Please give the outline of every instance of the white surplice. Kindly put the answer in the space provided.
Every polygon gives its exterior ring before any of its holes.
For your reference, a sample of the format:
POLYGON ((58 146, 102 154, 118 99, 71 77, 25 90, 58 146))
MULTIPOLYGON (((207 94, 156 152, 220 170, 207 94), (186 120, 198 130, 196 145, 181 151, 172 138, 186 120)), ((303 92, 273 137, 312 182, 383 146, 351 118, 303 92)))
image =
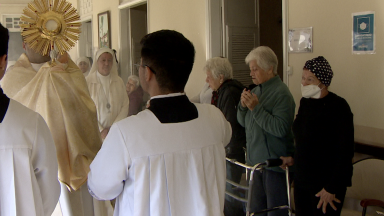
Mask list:
POLYGON ((0 216, 9 216, 13 215, 22 216, 50 216, 54 210, 58 201, 60 193, 60 186, 57 178, 58 168, 55 145, 51 134, 46 123, 40 115, 25 107, 19 103, 11 99, 9 106, 2 123, 0 123, 0 216))
POLYGON ((135 115, 114 124, 100 150, 91 165, 88 177, 88 186, 94 197, 103 200, 108 200, 117 197, 114 215, 119 216, 125 215, 136 216, 219 216, 223 215, 226 172, 225 165, 225 152, 224 147, 230 140, 232 131, 230 125, 226 120, 220 110, 213 106, 204 104, 195 104, 198 111, 198 118, 186 122, 162 124, 151 111, 147 109, 135 115))

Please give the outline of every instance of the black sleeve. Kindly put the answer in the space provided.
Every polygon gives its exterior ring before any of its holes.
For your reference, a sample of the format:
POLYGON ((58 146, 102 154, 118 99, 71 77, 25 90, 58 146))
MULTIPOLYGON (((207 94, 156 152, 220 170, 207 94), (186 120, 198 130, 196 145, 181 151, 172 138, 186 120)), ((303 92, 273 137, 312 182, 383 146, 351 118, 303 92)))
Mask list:
POLYGON ((338 115, 335 116, 338 118, 338 136, 336 140, 336 144, 335 149, 338 152, 339 156, 334 163, 335 168, 331 174, 331 180, 329 184, 324 187, 326 191, 330 193, 335 194, 338 189, 346 187, 351 185, 351 180, 353 172, 353 168, 352 161, 354 154, 354 134, 353 115, 347 102, 343 99, 339 97, 340 101, 337 105, 338 115))
POLYGON ((227 153, 227 157, 236 158, 240 155, 240 157, 244 155, 243 147, 245 147, 245 128, 240 125, 237 120, 237 107, 240 101, 241 93, 237 89, 229 88, 223 95, 223 99, 224 105, 222 111, 224 115, 227 120, 231 125, 232 129, 232 136, 230 142, 226 148, 227 153))

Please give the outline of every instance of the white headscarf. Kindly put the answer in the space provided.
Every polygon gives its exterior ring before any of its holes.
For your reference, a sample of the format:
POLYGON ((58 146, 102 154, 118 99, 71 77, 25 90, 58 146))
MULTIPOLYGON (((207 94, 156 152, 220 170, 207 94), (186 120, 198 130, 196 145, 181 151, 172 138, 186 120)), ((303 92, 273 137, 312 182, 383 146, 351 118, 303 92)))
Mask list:
POLYGON ((91 66, 90 61, 88 57, 79 57, 76 62, 76 63, 78 66, 80 62, 84 62, 88 63, 88 64, 91 68, 92 64, 91 66))
POLYGON ((97 72, 98 70, 98 66, 97 62, 99 57, 104 53, 109 53, 111 54, 113 59, 113 64, 110 73, 111 76, 118 76, 117 65, 114 53, 112 49, 106 48, 100 48, 96 53, 93 63, 92 67, 89 74, 90 75, 97 72))
POLYGON ((86 57, 79 57, 76 62, 76 65, 79 66, 80 62, 85 62, 87 63, 89 67, 87 71, 84 73, 83 72, 84 76, 87 76, 89 74, 91 66, 93 65, 90 64, 90 60, 86 57))

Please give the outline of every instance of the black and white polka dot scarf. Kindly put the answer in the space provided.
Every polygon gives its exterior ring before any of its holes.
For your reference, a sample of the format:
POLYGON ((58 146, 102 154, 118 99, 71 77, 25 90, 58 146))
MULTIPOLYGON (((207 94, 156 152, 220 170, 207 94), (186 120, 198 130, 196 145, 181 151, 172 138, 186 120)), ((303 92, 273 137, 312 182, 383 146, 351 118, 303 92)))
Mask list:
POLYGON ((313 58, 312 60, 308 60, 305 64, 304 68, 308 69, 309 70, 313 73, 314 73, 317 78, 326 86, 329 86, 331 82, 333 76, 333 72, 330 65, 326 59, 322 56, 318 56, 320 57, 313 58))

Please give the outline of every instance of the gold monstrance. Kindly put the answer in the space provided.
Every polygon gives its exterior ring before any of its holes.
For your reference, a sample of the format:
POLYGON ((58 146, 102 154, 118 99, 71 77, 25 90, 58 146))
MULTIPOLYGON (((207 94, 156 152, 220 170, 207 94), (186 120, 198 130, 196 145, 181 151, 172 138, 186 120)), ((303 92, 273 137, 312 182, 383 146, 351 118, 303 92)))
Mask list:
POLYGON ((62 54, 71 49, 79 38, 81 23, 79 22, 80 18, 75 8, 73 8, 71 3, 66 2, 66 0, 35 0, 29 4, 23 11, 23 16, 21 16, 21 20, 25 23, 20 25, 23 29, 22 35, 25 43, 36 52, 46 56, 50 53, 53 65, 55 64, 55 59, 57 56, 55 49, 61 54, 62 54))

